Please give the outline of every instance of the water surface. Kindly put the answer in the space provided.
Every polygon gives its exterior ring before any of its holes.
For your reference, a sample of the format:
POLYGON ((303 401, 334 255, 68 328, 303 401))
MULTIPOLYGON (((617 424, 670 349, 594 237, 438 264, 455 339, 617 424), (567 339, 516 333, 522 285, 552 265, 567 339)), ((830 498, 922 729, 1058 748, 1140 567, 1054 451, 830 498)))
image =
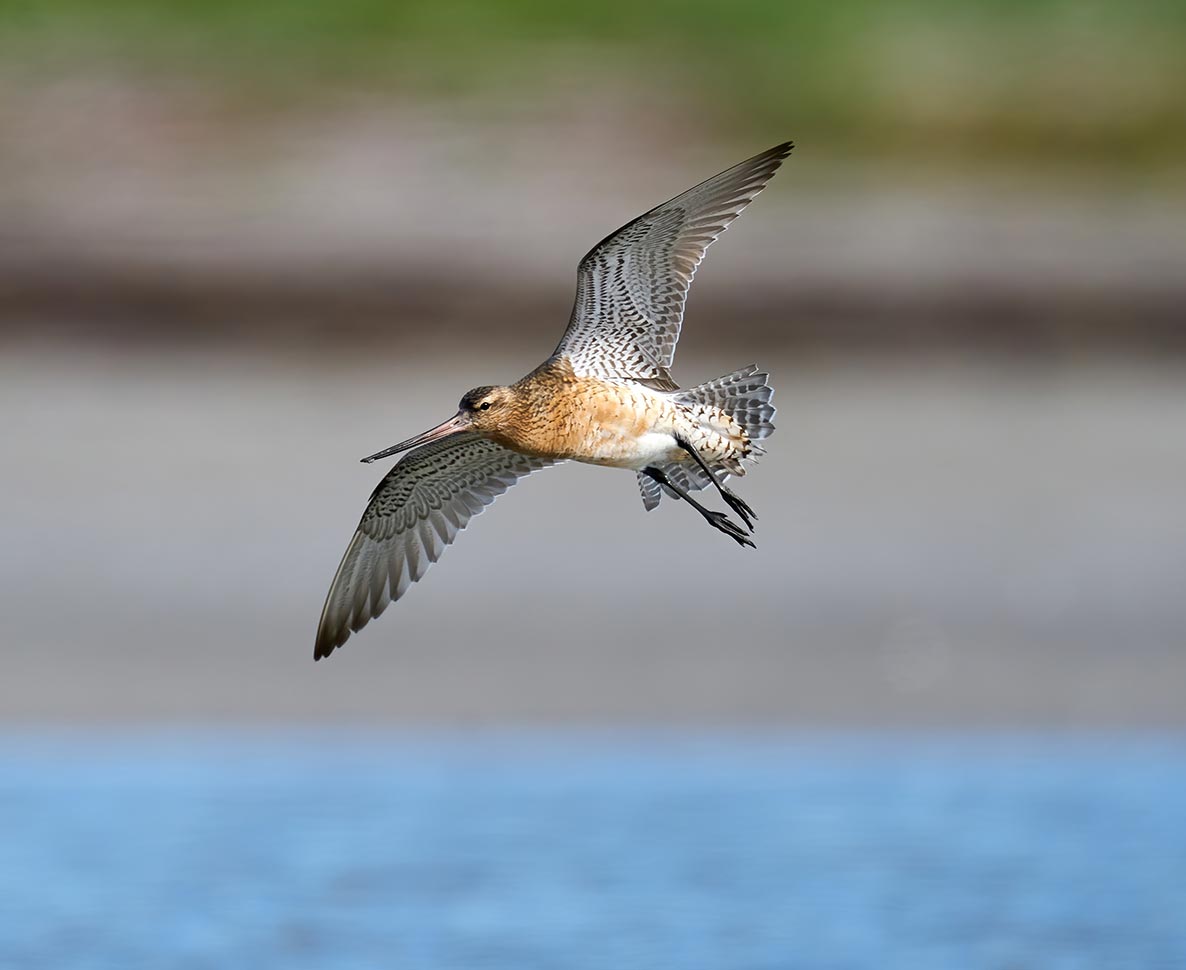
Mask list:
POLYGON ((728 733, 516 733, 436 735, 337 732, 7 733, 0 746, 0 966, 63 968, 195 967, 604 968, 1140 968, 1186 966, 1186 742, 1174 737, 891 736, 728 733))

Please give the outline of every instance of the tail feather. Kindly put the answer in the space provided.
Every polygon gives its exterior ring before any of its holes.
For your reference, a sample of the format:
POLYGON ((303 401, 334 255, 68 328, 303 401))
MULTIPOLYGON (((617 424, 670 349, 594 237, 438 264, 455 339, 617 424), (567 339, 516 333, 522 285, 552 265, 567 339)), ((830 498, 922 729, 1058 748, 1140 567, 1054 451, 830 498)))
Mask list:
MULTIPOLYGON (((773 421, 777 409, 771 403, 774 391, 768 384, 769 376, 754 364, 729 374, 674 394, 675 398, 683 402, 708 404, 729 414, 742 428, 751 443, 746 460, 755 461, 765 450, 755 442, 771 435, 775 431, 773 421)), ((703 470, 693 463, 681 462, 665 466, 662 470, 682 488, 692 492, 706 487, 711 483, 703 470)), ((641 471, 638 478, 644 506, 649 511, 658 506, 663 489, 641 471)), ((728 477, 728 469, 720 469, 723 477, 728 477)))
POLYGON ((637 478, 644 507, 646 511, 651 511, 659 505, 662 495, 662 488, 654 479, 642 472, 637 472, 637 478))
POLYGON ((677 399, 690 403, 706 403, 719 408, 730 414, 742 427, 751 440, 758 440, 769 436, 774 430, 773 420, 776 410, 771 402, 774 391, 768 384, 769 375, 759 370, 757 365, 750 365, 734 372, 676 394, 677 399))

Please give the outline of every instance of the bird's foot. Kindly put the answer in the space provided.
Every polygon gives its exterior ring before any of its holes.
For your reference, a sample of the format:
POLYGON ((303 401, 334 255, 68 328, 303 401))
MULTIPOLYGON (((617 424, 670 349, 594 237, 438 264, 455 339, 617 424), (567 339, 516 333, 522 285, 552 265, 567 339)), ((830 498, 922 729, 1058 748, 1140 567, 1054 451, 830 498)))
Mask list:
POLYGON ((755 544, 743 528, 728 517, 725 513, 708 510, 705 515, 705 520, 712 526, 730 537, 741 545, 756 548, 755 544))
POLYGON ((757 521, 758 517, 751 507, 733 491, 721 485, 720 492, 724 500, 729 506, 744 522, 750 533, 754 532, 753 522, 757 521))

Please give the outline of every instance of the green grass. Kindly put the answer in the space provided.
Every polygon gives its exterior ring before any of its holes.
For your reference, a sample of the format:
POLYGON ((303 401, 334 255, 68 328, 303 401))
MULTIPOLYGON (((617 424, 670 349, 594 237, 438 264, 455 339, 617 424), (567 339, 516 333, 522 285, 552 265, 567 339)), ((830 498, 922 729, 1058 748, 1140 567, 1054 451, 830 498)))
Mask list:
POLYGON ((611 77, 618 86, 643 85, 681 93, 723 131, 811 131, 816 139, 851 152, 1001 157, 1142 166, 1170 163, 1186 149, 1186 4, 1164 0, 905 0, 742 0, 602 0, 580 3, 516 0, 411 3, 377 0, 0 0, 0 54, 9 62, 61 73, 114 65, 124 70, 197 78, 243 98, 303 98, 311 89, 392 88, 427 97, 492 95, 520 99, 545 96, 564 78, 611 77))

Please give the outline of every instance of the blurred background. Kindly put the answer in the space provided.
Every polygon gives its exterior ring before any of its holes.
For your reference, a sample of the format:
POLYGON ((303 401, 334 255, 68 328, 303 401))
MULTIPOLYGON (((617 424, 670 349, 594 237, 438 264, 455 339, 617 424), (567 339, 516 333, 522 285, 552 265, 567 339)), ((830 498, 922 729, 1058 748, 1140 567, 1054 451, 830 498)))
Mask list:
POLYGON ((16 966, 337 966, 466 967, 1166 967, 1186 965, 1186 747, 1186 9, 1163 0, 640 3, 106 0, 0 4, 0 412, 8 416, 0 500, 4 672, 0 697, 0 964, 16 966), (517 379, 552 349, 568 319, 578 258, 598 239, 654 204, 787 137, 797 149, 767 190, 711 251, 692 292, 675 377, 690 385, 754 361, 771 370, 780 414, 768 457, 737 488, 761 515, 756 552, 737 548, 674 502, 644 514, 632 475, 570 465, 531 477, 482 517, 412 593, 325 663, 311 663, 312 638, 326 587, 380 471, 356 459, 443 420, 469 386, 517 379))

